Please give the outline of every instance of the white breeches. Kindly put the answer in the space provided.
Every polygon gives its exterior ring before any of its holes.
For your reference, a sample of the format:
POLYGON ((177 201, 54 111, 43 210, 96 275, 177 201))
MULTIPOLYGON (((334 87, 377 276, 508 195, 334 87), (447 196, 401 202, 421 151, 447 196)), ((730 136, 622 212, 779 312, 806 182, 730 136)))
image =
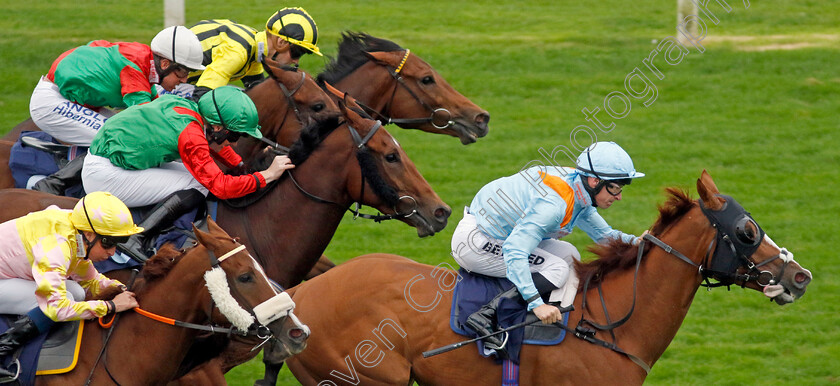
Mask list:
POLYGON ((90 146, 92 140, 99 129, 103 126, 106 119, 117 113, 107 108, 100 108, 98 112, 64 98, 60 93, 57 85, 42 77, 35 89, 30 100, 30 115, 36 125, 42 130, 60 141, 73 145, 90 146))

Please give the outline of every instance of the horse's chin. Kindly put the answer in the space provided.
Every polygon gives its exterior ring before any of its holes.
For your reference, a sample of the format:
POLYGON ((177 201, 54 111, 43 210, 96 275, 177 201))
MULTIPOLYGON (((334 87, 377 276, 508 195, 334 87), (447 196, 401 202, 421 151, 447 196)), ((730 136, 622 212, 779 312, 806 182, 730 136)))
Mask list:
POLYGON ((774 285, 769 285, 764 287, 763 292, 764 294, 781 306, 786 304, 793 303, 797 297, 792 294, 790 290, 783 285, 779 284, 774 285))
POLYGON ((463 145, 468 145, 476 142, 478 138, 483 137, 487 134, 487 131, 480 128, 474 125, 466 125, 458 121, 454 121, 453 124, 452 129, 460 140, 463 145))

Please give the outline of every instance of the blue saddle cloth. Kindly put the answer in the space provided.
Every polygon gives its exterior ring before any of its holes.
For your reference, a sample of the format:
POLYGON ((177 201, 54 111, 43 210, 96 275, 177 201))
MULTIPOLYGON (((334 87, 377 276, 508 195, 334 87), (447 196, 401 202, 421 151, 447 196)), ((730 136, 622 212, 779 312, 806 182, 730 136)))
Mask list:
MULTIPOLYGON (((48 333, 44 333, 24 344, 23 348, 17 358, 20 365, 20 374, 17 380, 18 384, 23 385, 34 385, 39 355, 44 342, 47 337, 48 333)), ((0 331, 5 331, 9 329, 17 316, 13 315, 3 315, 0 319, 0 331)), ((5 359, 4 365, 7 366, 13 361, 12 354, 5 359)))
MULTIPOLYGON (((462 268, 458 272, 462 279, 456 284, 453 294, 450 316, 450 327, 454 332, 472 338, 478 335, 465 325, 466 319, 500 293, 513 287, 513 283, 505 278, 495 278, 469 272, 462 268)), ((565 336, 565 330, 552 326, 547 326, 538 322, 525 328, 519 328, 508 332, 507 350, 511 361, 518 364, 522 344, 547 345, 555 345, 561 343, 565 336)), ((497 310, 497 316, 499 328, 505 328, 523 322, 529 314, 523 301, 510 299, 502 299, 497 310)), ((487 357, 482 342, 478 341, 478 350, 481 355, 487 357)), ((567 326, 569 314, 567 311, 563 316, 563 324, 567 326)))
MULTIPOLYGON (((39 131, 24 131, 12 147, 10 151, 9 163, 9 167, 15 182, 15 188, 26 188, 27 183, 32 176, 37 175, 49 176, 57 171, 71 159, 81 155, 87 152, 87 148, 83 147, 73 147, 70 153, 62 157, 31 147, 24 146, 19 138, 26 137, 33 137, 41 140, 58 144, 59 142, 45 132, 39 131)), ((68 188, 64 195, 78 198, 85 194, 84 193, 81 185, 68 188)))

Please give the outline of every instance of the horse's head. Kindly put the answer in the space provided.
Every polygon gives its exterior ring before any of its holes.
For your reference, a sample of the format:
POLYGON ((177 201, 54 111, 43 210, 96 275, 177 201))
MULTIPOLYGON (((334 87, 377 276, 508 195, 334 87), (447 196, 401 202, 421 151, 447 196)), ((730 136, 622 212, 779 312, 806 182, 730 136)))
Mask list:
POLYGON ((416 55, 392 42, 362 33, 345 32, 339 46, 338 58, 327 66, 327 70, 318 77, 319 81, 327 81, 371 104, 373 108, 381 109, 371 114, 385 123, 395 123, 401 127, 417 129, 433 133, 440 133, 458 137, 463 144, 471 144, 488 133, 489 114, 457 91, 427 63, 416 55))
POLYGON ((267 340, 272 336, 288 357, 301 352, 306 346, 306 340, 309 335, 309 328, 301 323, 293 313, 295 305, 287 293, 275 288, 269 281, 262 268, 244 247, 208 218, 209 234, 193 228, 199 242, 206 249, 212 268, 204 274, 206 284, 215 305, 226 320, 241 331, 249 331, 262 340, 267 340))
POLYGON ((374 207, 386 215, 376 216, 375 220, 398 219, 415 227, 420 237, 432 235, 445 227, 451 210, 439 197, 419 172, 395 139, 383 128, 380 122, 364 118, 358 113, 361 109, 353 98, 333 88, 327 87, 335 95, 343 116, 343 123, 324 128, 314 127, 305 129, 300 141, 291 148, 290 156, 297 166, 296 171, 301 171, 311 163, 316 165, 310 169, 322 172, 309 175, 293 172, 300 181, 297 187, 324 184, 323 171, 327 168, 335 173, 342 174, 346 185, 346 196, 336 200, 317 199, 323 202, 330 202, 341 206, 345 202, 354 202, 374 207), (327 154, 327 157, 318 157, 321 161, 306 161, 309 153, 327 154))
POLYGON ((340 113, 336 104, 320 87, 310 75, 303 71, 288 67, 267 66, 270 78, 247 91, 255 104, 259 115, 259 123, 262 128, 262 132, 265 137, 288 147, 298 136, 302 127, 310 124, 314 121, 321 121, 338 116, 340 113))
POLYGON ((709 174, 705 170, 697 181, 697 189, 700 196, 701 209, 717 233, 709 247, 703 269, 704 276, 718 280, 725 285, 735 283, 761 291, 780 305, 792 302, 803 295, 812 278, 811 272, 800 266, 793 258, 793 254, 783 248, 779 248, 750 215, 731 197, 721 195, 709 174))

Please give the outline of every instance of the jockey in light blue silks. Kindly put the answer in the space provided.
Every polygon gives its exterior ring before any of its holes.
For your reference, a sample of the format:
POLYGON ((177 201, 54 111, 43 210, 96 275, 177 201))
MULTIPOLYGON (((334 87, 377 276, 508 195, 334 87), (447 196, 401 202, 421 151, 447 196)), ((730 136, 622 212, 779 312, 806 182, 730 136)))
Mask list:
MULTIPOLYGON (((636 171, 629 155, 615 142, 597 142, 589 147, 577 158, 575 168, 533 167, 511 176, 499 178, 481 188, 465 211, 464 217, 454 232, 452 243, 454 259, 466 270, 493 277, 507 277, 516 287, 501 294, 468 318, 467 325, 481 336, 492 333, 496 326, 496 307, 502 298, 512 299, 521 297, 542 321, 549 324, 561 319, 561 314, 557 307, 544 303, 543 296, 547 297, 552 291, 563 287, 575 260, 580 260, 580 254, 572 244, 557 239, 566 236, 577 226, 598 243, 606 243, 613 239, 637 243, 638 237, 611 228, 599 214, 596 208, 609 208, 614 201, 621 200, 623 186, 645 175, 636 171)), ((488 348, 503 349, 502 339, 495 335, 484 340, 488 348)))

